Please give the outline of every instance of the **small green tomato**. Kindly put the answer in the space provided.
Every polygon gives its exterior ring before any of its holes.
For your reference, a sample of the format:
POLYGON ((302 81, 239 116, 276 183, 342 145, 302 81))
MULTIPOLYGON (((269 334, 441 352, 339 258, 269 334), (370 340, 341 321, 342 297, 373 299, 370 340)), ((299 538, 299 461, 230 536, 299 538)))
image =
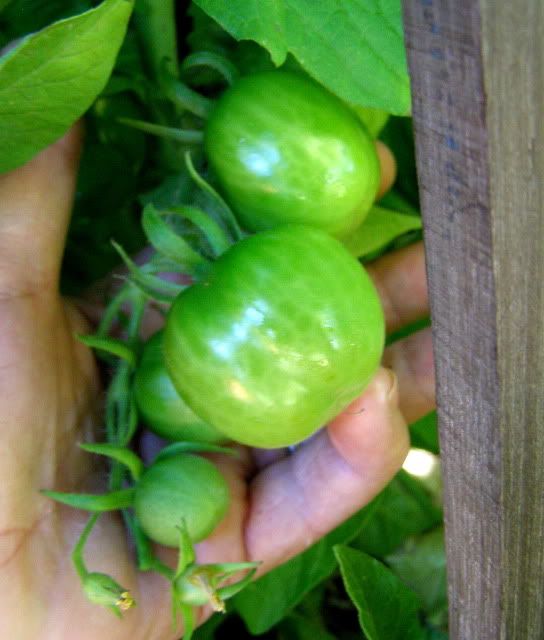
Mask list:
POLYGON ((164 438, 175 441, 185 441, 211 443, 223 443, 227 441, 227 437, 198 417, 187 405, 176 390, 166 368, 163 357, 162 348, 163 330, 154 335, 145 345, 136 373, 134 390, 136 402, 140 413, 145 423, 150 430, 164 438))
POLYGON ((229 507, 230 497, 228 486, 223 476, 211 462, 204 458, 195 455, 183 453, 160 459, 153 463, 144 473, 135 487, 134 502, 134 510, 143 530, 153 540, 168 547, 178 547, 180 535, 179 528, 183 521, 192 541, 197 542, 207 537, 223 519, 229 507))

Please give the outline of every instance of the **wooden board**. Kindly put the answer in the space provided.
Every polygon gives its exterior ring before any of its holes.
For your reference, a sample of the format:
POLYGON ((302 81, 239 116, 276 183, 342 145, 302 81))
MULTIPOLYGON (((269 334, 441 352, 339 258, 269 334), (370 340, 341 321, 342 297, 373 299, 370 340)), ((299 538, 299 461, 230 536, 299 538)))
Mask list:
POLYGON ((543 4, 540 0, 503 3, 492 0, 404 0, 405 30, 411 78, 419 180, 424 222, 437 374, 438 408, 444 475, 450 606, 450 631, 452 640, 530 640, 544 638, 544 365, 544 137, 541 114, 544 107, 543 4))

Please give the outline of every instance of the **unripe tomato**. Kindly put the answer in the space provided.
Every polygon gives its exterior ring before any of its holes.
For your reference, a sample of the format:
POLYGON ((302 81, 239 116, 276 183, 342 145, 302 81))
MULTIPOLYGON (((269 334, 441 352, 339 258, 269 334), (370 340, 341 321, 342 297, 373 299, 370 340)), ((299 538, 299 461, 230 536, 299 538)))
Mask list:
POLYGON ((219 443, 226 442, 226 436, 198 417, 187 405, 176 390, 165 366, 162 350, 163 331, 159 331, 146 343, 136 372, 134 390, 136 402, 140 413, 149 429, 166 439, 177 441, 191 441, 211 443, 219 443))
POLYGON ((356 115, 340 100, 320 85, 302 74, 277 70, 244 77, 220 97, 207 123, 205 134, 205 147, 210 165, 228 201, 234 209, 240 221, 250 231, 260 231, 288 222, 302 223, 318 227, 337 237, 342 237, 360 225, 373 203, 380 180, 380 167, 373 142, 356 115))
POLYGON ((369 277, 361 266, 336 239, 317 229, 300 225, 286 225, 244 239, 232 247, 217 260, 201 282, 182 292, 174 302, 166 321, 164 340, 165 361, 174 383, 192 410, 236 442, 259 447, 281 447, 301 441, 338 414, 364 389, 378 367, 384 343, 384 318, 378 295, 369 277))
POLYGON ((224 478, 215 466, 208 460, 195 455, 185 453, 157 460, 144 473, 135 487, 134 504, 135 513, 144 532, 153 540, 166 546, 177 547, 180 539, 179 528, 184 519, 191 541, 197 542, 207 537, 225 516, 230 502, 229 489, 224 478))

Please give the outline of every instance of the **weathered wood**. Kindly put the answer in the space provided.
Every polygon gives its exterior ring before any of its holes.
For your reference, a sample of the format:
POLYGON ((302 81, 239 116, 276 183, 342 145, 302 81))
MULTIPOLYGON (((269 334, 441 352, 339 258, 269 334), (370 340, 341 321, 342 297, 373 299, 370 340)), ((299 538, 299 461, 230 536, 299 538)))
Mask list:
POLYGON ((536 640, 544 638, 544 373, 544 135, 541 114, 544 105, 543 8, 542 0, 520 0, 506 3, 489 0, 404 0, 405 29, 412 86, 418 169, 423 210, 436 361, 440 430, 444 475, 450 605, 451 640, 536 640))

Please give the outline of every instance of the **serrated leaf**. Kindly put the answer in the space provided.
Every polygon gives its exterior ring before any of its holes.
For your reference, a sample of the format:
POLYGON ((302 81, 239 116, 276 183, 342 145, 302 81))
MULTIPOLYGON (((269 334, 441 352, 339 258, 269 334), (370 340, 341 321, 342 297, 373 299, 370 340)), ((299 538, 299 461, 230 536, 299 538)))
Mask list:
POLYGON ((374 205, 360 226, 344 239, 343 243, 352 255, 363 258, 368 255, 384 249, 397 238, 408 232, 422 228, 421 217, 409 215, 374 205))
POLYGON ((106 0, 99 7, 80 15, 57 22, 39 32, 23 38, 19 44, 0 59, 0 120, 2 124, 0 131, 0 173, 13 169, 27 161, 40 150, 57 140, 89 107, 107 82, 123 39, 133 4, 128 0, 106 0))
POLYGON ((227 2, 223 0, 196 0, 196 4, 207 13, 238 40, 254 40, 269 51, 275 64, 279 66, 284 62, 287 54, 286 28, 287 13, 284 0, 238 0, 227 2))
POLYGON ((269 51, 276 66, 283 63, 287 53, 291 53, 308 73, 343 99, 355 105, 378 108, 394 114, 405 115, 410 112, 410 91, 402 29, 401 8, 399 0, 352 0, 342 3, 337 0, 276 0, 232 0, 226 4, 223 0, 195 0, 196 4, 210 15, 237 40, 254 40, 269 51))
POLYGON ((428 635, 419 620, 418 613, 421 605, 417 596, 407 587, 386 567, 379 561, 364 553, 339 544, 334 548, 346 590, 358 610, 360 624, 369 640, 424 640, 428 635))
POLYGON ((379 496, 363 509, 306 551, 268 573, 250 585, 234 599, 233 604, 252 634, 258 635, 267 631, 276 624, 303 599, 307 593, 333 573, 337 565, 333 550, 335 544, 348 542, 354 538, 372 516, 380 501, 379 496))

